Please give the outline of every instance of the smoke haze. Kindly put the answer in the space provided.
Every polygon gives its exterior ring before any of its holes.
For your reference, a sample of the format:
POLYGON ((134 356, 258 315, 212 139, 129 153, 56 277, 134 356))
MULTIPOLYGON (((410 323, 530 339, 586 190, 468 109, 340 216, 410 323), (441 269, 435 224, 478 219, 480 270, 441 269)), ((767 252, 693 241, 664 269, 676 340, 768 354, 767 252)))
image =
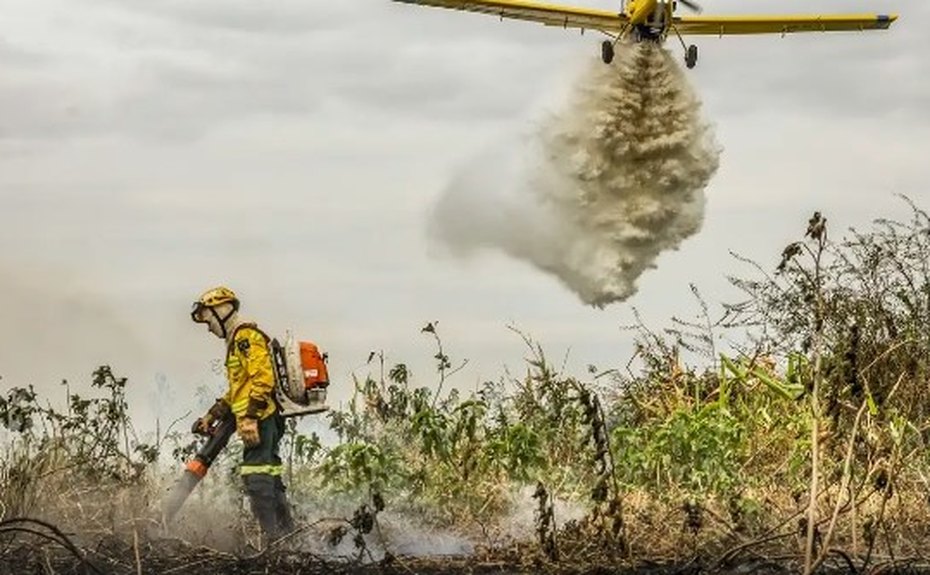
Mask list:
POLYGON ((81 287, 77 281, 65 273, 46 270, 28 270, 3 264, 0 268, 0 313, 9 327, 0 341, 0 375, 11 385, 43 384, 50 380, 56 383, 66 376, 80 373, 88 378, 95 367, 113 361, 121 361, 123 365, 141 362, 147 357, 146 347, 135 326, 109 302, 81 287))

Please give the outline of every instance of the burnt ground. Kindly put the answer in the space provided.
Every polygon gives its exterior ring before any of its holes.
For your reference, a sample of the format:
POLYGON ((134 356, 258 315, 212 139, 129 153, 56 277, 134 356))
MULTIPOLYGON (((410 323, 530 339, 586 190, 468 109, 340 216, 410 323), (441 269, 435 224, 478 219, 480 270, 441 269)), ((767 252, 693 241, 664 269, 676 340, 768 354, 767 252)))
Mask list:
MULTIPOLYGON (((237 556, 206 548, 177 551, 148 545, 144 550, 131 545, 104 544, 95 549, 67 549, 61 545, 49 545, 24 541, 14 545, 6 544, 0 551, 0 574, 121 575, 204 575, 212 573, 234 575, 328 575, 358 574, 369 575, 443 575, 447 574, 502 575, 544 574, 553 575, 607 574, 628 575, 694 575, 703 574, 736 575, 785 575, 803 572, 798 559, 756 560, 721 567, 715 566, 712 561, 696 558, 690 561, 676 564, 604 565, 593 561, 582 564, 555 563, 540 560, 538 556, 525 559, 482 557, 392 557, 376 562, 325 559, 309 553, 280 551, 248 556, 237 556)), ((930 573, 930 566, 909 561, 883 562, 866 567, 848 564, 843 560, 827 563, 817 571, 822 575, 859 574, 879 575, 930 573)))
MULTIPOLYGON (((552 575, 608 574, 637 575, 785 575, 803 572, 801 558, 784 556, 776 558, 748 557, 722 565, 719 559, 695 557, 688 561, 666 562, 640 562, 635 565, 618 561, 611 565, 602 554, 591 553, 583 560, 548 561, 533 545, 490 551, 482 551, 470 556, 386 556, 376 561, 360 551, 357 560, 325 558, 309 552, 272 547, 266 551, 237 554, 202 546, 198 547, 179 539, 140 540, 139 536, 103 536, 94 545, 80 546, 54 525, 31 519, 0 520, 0 574, 87 575, 205 575, 213 573, 235 575, 341 575, 345 574, 396 575, 494 574, 505 575, 541 574, 552 575)), ((816 572, 823 575, 858 574, 878 575, 930 573, 930 561, 872 556, 867 562, 837 551, 816 572)))
MULTIPOLYGON (((135 575, 142 574, 203 575, 214 573, 234 575, 337 575, 348 574, 407 575, 484 574, 519 575, 537 573, 556 575, 594 574, 651 575, 695 575, 704 573, 726 575, 775 575, 801 573, 800 566, 792 562, 747 563, 720 570, 694 562, 676 565, 645 565, 633 568, 626 566, 541 564, 527 565, 459 558, 419 558, 399 557, 388 563, 368 563, 323 561, 316 557, 297 554, 279 554, 272 557, 246 558, 224 558, 205 552, 201 556, 179 557, 140 557, 138 562, 133 554, 121 557, 94 557, 84 562, 72 555, 57 553, 37 553, 24 549, 19 549, 0 558, 0 573, 135 575)), ((930 573, 930 568, 905 565, 885 565, 866 570, 832 567, 823 567, 817 573, 828 574, 864 573, 875 574, 907 574, 930 573)))

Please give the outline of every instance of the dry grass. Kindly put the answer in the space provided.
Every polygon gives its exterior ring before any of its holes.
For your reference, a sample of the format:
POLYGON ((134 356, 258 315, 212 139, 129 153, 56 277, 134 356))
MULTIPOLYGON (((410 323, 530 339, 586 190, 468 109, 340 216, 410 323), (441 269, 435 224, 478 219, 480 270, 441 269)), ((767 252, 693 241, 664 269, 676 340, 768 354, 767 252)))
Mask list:
MULTIPOLYGON (((468 397, 408 386, 408 371, 400 365, 356 382, 356 400, 330 420, 340 444, 328 447, 291 431, 284 450, 302 445, 290 462, 291 499, 311 508, 300 532, 263 550, 241 493, 219 463, 182 512, 178 526, 167 532, 157 514, 165 483, 155 462, 169 451, 164 444, 147 445, 135 440, 122 392, 125 383, 101 367, 92 387, 105 395, 90 401, 72 394, 66 414, 54 412, 27 390, 13 390, 0 401, 0 421, 10 432, 0 470, 0 570, 51 573, 202 573, 204 569, 232 573, 399 572, 567 572, 665 569, 659 565, 707 571, 808 571, 843 568, 861 573, 924 566, 930 543, 930 465, 925 388, 930 366, 930 218, 917 210, 910 227, 884 224, 874 233, 833 245, 820 236, 788 246, 779 274, 735 282, 750 299, 728 309, 724 322, 711 322, 705 302, 698 322, 680 322, 660 336, 638 325, 638 370, 585 382, 560 374, 528 337, 527 376, 489 384, 468 397), (449 530, 473 546, 468 557, 409 557, 396 552, 394 539, 405 530, 389 524, 397 516, 417 520, 409 533, 449 530), (724 355, 716 350, 717 329, 736 318, 758 331, 743 348, 724 355), (27 516, 46 523, 13 521, 27 516), (700 361, 687 366, 686 352, 700 361)), ((432 324, 442 389, 453 364, 432 324)))

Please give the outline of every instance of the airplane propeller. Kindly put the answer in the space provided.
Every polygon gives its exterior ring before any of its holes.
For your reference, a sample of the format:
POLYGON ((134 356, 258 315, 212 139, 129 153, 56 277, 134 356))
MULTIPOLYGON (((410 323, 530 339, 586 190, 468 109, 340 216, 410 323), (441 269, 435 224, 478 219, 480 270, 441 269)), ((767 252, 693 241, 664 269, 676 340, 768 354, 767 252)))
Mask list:
POLYGON ((682 4, 693 11, 699 13, 703 10, 701 6, 695 2, 691 0, 677 0, 682 4))

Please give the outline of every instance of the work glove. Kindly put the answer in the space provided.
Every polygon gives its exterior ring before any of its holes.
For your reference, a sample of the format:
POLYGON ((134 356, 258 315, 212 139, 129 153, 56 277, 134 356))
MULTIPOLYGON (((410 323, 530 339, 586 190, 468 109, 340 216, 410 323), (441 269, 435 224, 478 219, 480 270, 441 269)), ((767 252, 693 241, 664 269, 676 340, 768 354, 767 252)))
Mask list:
POLYGON ((212 422, 208 415, 206 415, 197 419, 192 426, 191 432, 196 435, 209 435, 210 431, 210 426, 212 422))
POLYGON ((205 415, 195 421, 191 429, 192 433, 202 435, 209 435, 213 423, 227 416, 231 412, 228 403, 220 397, 205 415))
POLYGON ((260 443, 260 439, 258 429, 258 420, 248 417, 242 417, 237 422, 237 434, 246 447, 254 447, 260 443))

